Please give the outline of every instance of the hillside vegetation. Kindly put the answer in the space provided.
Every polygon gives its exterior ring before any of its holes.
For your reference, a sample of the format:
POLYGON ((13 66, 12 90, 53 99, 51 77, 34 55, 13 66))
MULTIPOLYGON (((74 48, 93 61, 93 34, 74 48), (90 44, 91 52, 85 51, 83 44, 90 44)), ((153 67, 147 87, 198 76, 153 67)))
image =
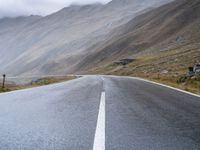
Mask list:
POLYGON ((84 64, 79 66, 85 68, 82 70, 89 70, 86 72, 92 73, 109 74, 131 76, 136 76, 146 78, 174 86, 186 90, 197 93, 200 93, 199 78, 199 74, 192 78, 189 78, 181 82, 180 82, 186 75, 188 71, 188 67, 192 67, 196 63, 200 63, 200 0, 194 0, 190 1, 186 0, 175 0, 175 1, 157 8, 138 16, 126 24, 121 26, 113 31, 109 40, 102 45, 97 46, 93 54, 87 57, 83 60, 84 64), (133 62, 125 66, 117 65, 114 62, 125 58, 129 58, 134 60, 133 62), (88 63, 92 60, 92 64, 88 63))
POLYGON ((146 78, 152 80, 159 82, 179 88, 185 90, 199 94, 200 94, 200 75, 197 74, 195 77, 191 78, 185 78, 188 71, 188 67, 192 66, 197 62, 200 60, 200 48, 196 45, 184 45, 186 46, 177 47, 176 49, 172 49, 167 51, 159 52, 159 53, 140 56, 136 57, 135 61, 125 66, 121 65, 117 65, 113 63, 92 69, 87 72, 90 74, 104 74, 111 75, 130 76, 146 78))
MULTIPOLYGON (((199 43, 200 43, 200 0, 194 0, 190 1, 186 0, 177 0, 175 1, 160 7, 138 16, 130 21, 126 24, 119 27, 113 30, 110 34, 110 38, 106 42, 102 43, 93 48, 93 53, 82 60, 78 68, 83 71, 90 68, 107 64, 112 62, 118 60, 125 58, 133 58, 138 56, 142 56, 147 54, 151 55, 155 55, 162 51, 166 51, 176 49, 177 47, 190 46, 195 47, 195 49, 190 49, 191 51, 195 51, 200 47, 199 43)), ((179 51, 184 50, 183 48, 179 51)))

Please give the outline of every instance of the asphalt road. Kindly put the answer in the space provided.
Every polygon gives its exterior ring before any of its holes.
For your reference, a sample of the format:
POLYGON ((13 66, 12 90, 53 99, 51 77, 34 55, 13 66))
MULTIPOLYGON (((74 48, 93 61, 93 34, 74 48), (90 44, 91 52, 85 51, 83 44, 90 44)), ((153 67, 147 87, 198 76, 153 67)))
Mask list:
POLYGON ((0 94, 0 150, 105 150, 196 150, 200 150, 200 98, 192 95, 151 83, 132 78, 100 76, 88 76, 68 82, 30 89, 17 91, 8 93, 0 94))

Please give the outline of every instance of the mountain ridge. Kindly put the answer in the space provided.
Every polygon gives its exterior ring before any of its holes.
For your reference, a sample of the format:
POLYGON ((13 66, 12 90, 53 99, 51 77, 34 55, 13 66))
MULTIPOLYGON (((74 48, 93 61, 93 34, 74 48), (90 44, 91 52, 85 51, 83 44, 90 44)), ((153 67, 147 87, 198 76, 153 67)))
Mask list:
POLYGON ((200 2, 197 0, 191 2, 184 0, 178 0, 147 12, 136 17, 132 20, 125 24, 115 29, 110 34, 110 38, 105 42, 98 45, 94 51, 90 56, 86 56, 82 61, 82 63, 78 65, 77 70, 79 70, 83 67, 84 69, 88 69, 93 67, 97 65, 105 65, 105 63, 111 63, 116 60, 118 60, 129 57, 136 57, 140 55, 151 53, 156 53, 161 51, 165 51, 182 45, 193 43, 198 43, 200 37, 198 28, 200 28, 200 2), (90 60, 94 65, 89 64, 90 60), (108 56, 112 56, 111 58, 108 56))
MULTIPOLYGON (((126 5, 119 8, 114 6, 117 2, 116 0, 104 5, 89 5, 77 7, 74 11, 70 11, 72 7, 65 8, 60 11, 45 17, 39 18, 33 21, 28 21, 28 23, 19 23, 19 27, 15 28, 8 28, 5 33, 5 28, 0 28, 0 55, 3 59, 0 60, 0 66, 1 64, 0 72, 12 75, 44 74, 57 74, 70 73, 74 71, 74 68, 85 55, 90 55, 91 51, 89 49, 106 38, 108 33, 117 27, 124 24, 136 16, 142 13, 146 9, 154 6, 155 2, 158 5, 163 4, 164 0, 159 2, 159 4, 152 0, 152 4, 149 0, 149 6, 142 5, 140 8, 141 3, 138 1, 130 1, 136 5, 126 5)), ((11 27, 8 23, 6 27, 11 27)), ((18 17, 18 21, 20 22, 18 17)))

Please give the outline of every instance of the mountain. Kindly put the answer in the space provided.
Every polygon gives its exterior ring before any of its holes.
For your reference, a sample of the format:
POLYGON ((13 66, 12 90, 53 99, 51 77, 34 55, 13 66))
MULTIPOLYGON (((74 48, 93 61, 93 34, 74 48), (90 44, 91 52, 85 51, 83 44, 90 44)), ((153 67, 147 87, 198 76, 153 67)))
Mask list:
POLYGON ((114 0, 105 5, 100 4, 84 5, 85 6, 73 5, 63 9, 55 13, 45 17, 35 16, 11 18, 4 18, 0 20, 0 66, 1 64, 0 73, 5 73, 9 75, 35 75, 58 74, 73 73, 85 57, 93 54, 93 50, 91 53, 91 48, 94 47, 109 37, 108 33, 112 32, 116 28, 127 23, 129 21, 140 14, 150 10, 163 4, 171 0, 145 0, 142 2, 139 0, 114 0))
MULTIPOLYGON (((120 26, 116 28, 107 35, 109 35, 106 40, 98 44, 94 47, 92 47, 92 53, 84 57, 79 65, 77 65, 77 70, 86 70, 92 68, 96 66, 101 66, 112 62, 118 60, 125 58, 145 57, 145 55, 156 55, 160 52, 166 52, 170 50, 180 49, 179 53, 183 56, 183 55, 188 58, 190 54, 194 59, 188 59, 187 62, 194 63, 200 60, 200 51, 198 55, 200 47, 199 43, 200 41, 200 0, 187 1, 189 0, 177 0, 167 4, 155 9, 149 11, 138 16, 131 20, 127 23, 120 26), (187 53, 183 52, 187 49, 187 53)), ((164 63, 169 63, 170 59, 169 59, 164 63)), ((185 64, 186 68, 187 68, 189 64, 185 64)), ((175 55, 172 59, 176 60, 175 55)), ((186 62, 182 61, 182 65, 186 62)))

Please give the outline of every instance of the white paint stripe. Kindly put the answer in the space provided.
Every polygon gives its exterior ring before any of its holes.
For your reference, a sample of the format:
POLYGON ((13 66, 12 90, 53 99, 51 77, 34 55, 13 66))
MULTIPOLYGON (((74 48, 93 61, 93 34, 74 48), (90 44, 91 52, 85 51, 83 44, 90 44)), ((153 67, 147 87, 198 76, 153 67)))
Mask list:
POLYGON ((200 97, 200 95, 185 91, 177 88, 166 85, 152 81, 144 79, 137 77, 130 77, 132 78, 143 81, 147 82, 161 86, 175 90, 183 93, 198 97, 200 97))
POLYGON ((105 92, 102 92, 101 97, 99 111, 97 123, 95 135, 94 141, 93 150, 105 150, 105 92))
POLYGON ((147 82, 161 86, 175 90, 183 93, 191 95, 196 97, 200 97, 200 95, 196 94, 186 91, 173 87, 163 84, 152 81, 138 77, 123 76, 119 76, 109 75, 104 75, 105 78, 106 76, 109 77, 119 78, 119 77, 123 78, 127 78, 139 80, 147 82))
POLYGON ((175 90, 183 93, 198 97, 200 97, 200 95, 185 91, 171 86, 160 83, 159 83, 145 79, 144 79, 137 77, 130 77, 128 78, 133 78, 134 79, 143 81, 147 82, 161 86, 175 90))

